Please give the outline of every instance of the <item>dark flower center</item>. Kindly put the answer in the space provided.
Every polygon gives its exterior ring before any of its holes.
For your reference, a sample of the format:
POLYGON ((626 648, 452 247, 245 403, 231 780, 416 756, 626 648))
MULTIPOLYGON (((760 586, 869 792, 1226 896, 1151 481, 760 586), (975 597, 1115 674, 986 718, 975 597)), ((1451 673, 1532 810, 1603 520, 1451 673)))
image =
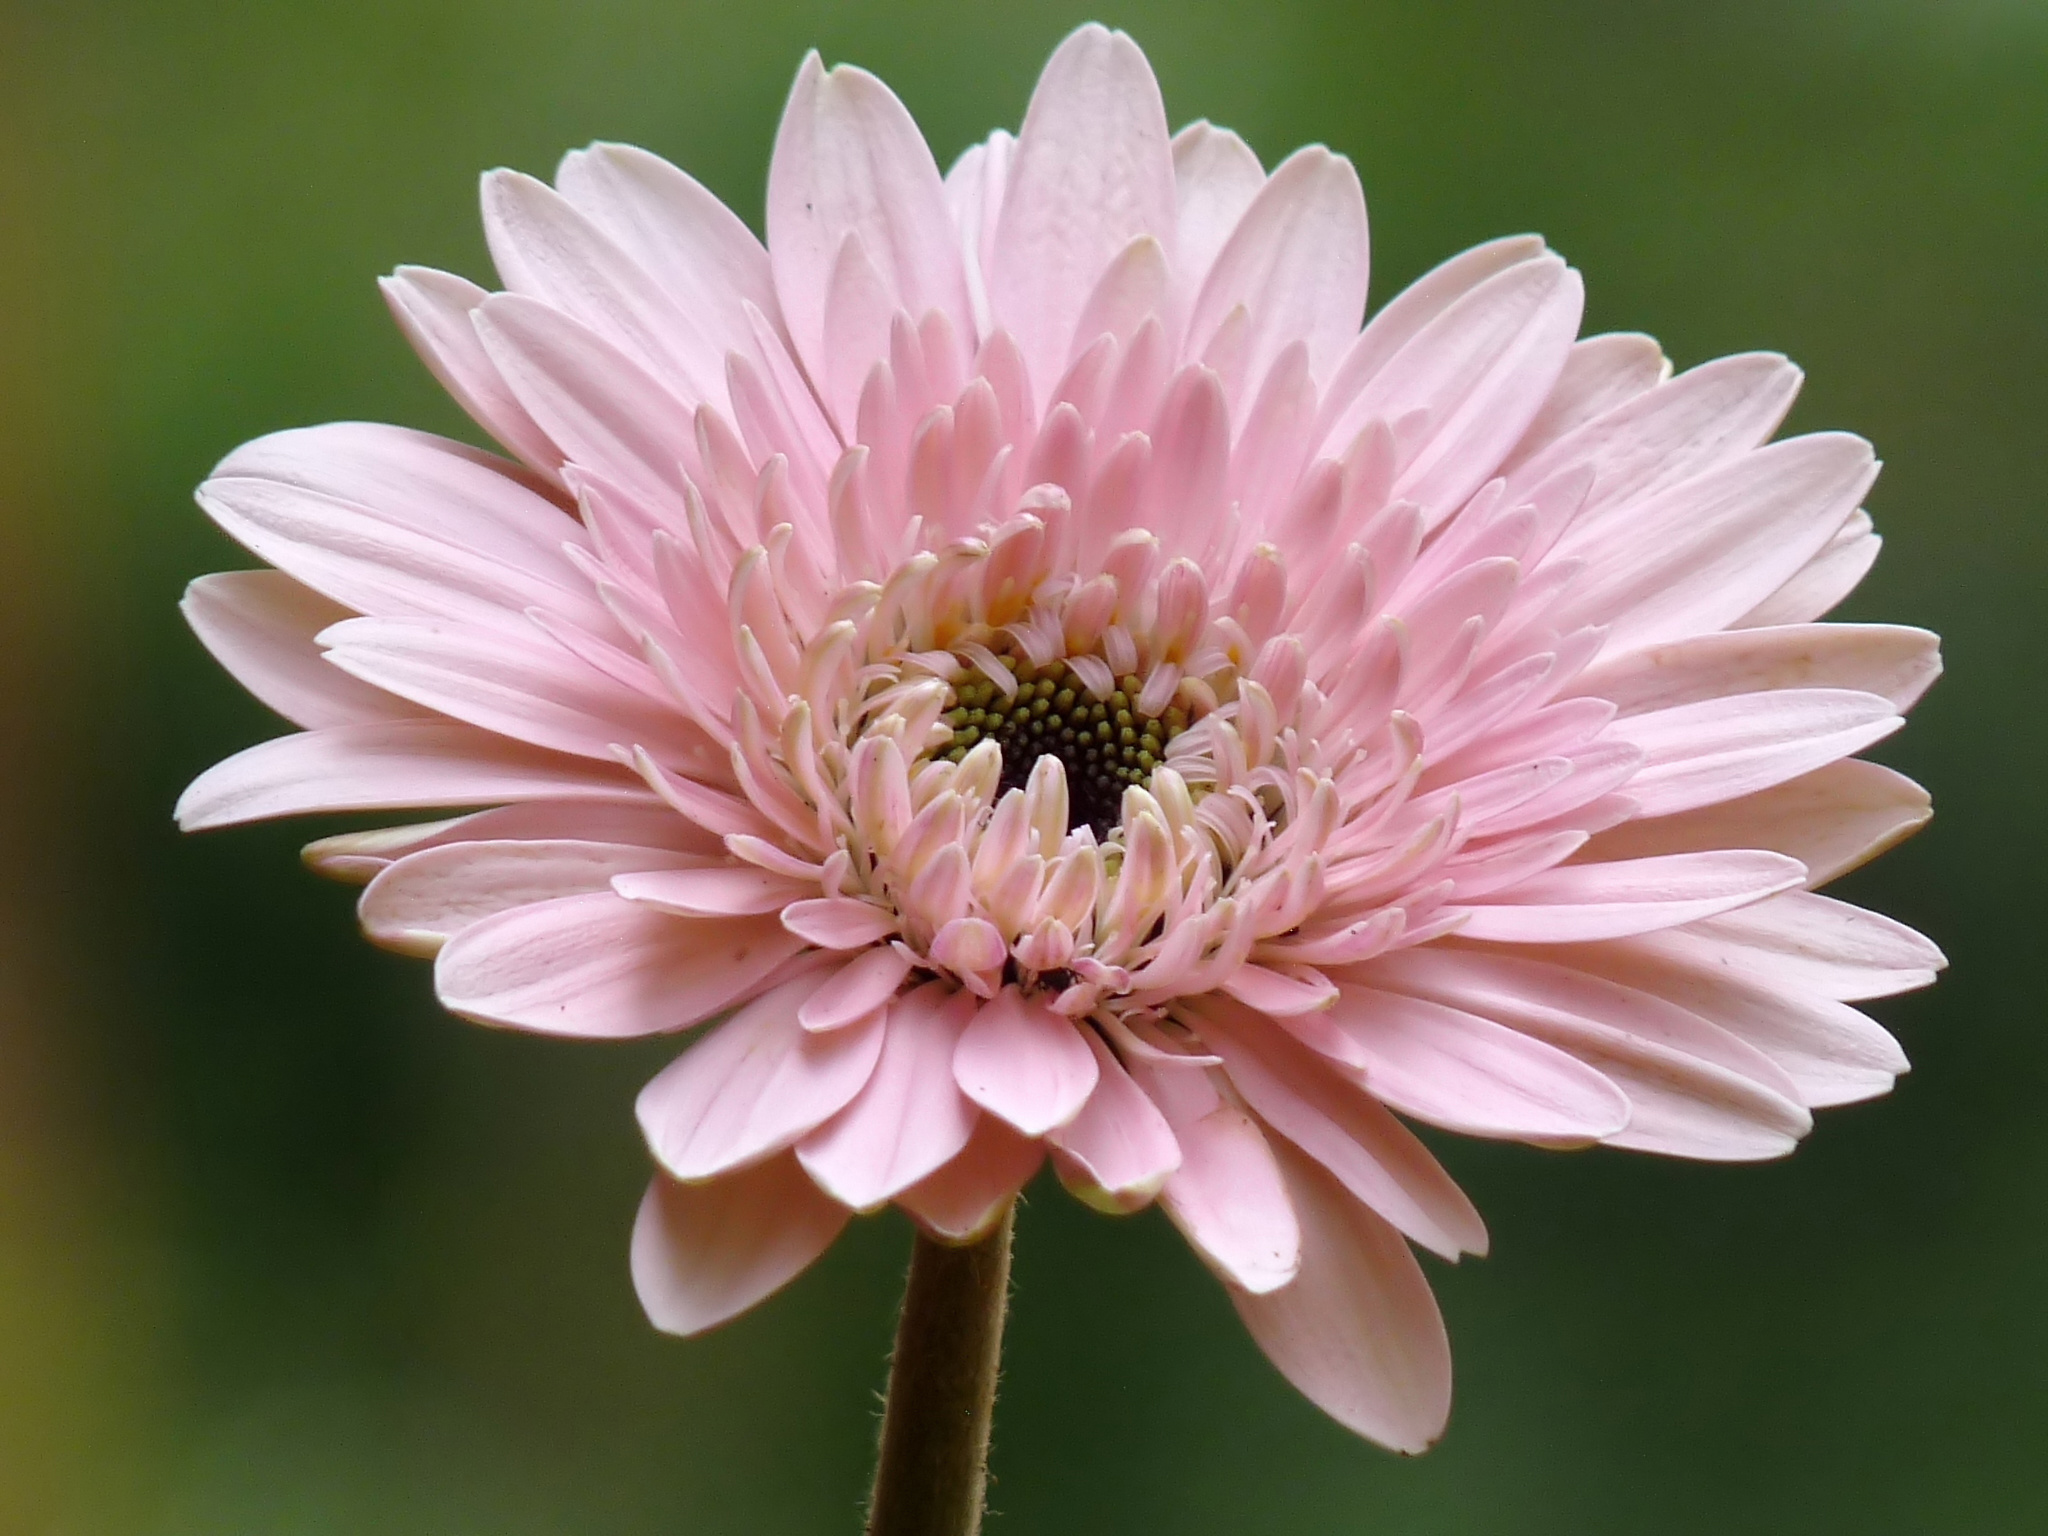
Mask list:
POLYGON ((1018 682, 1014 695, 976 672, 951 689, 944 721, 954 733, 942 756, 956 762, 983 739, 994 740, 1003 754, 999 792, 1025 786, 1038 759, 1051 754, 1062 762, 1068 787, 1070 830, 1086 823, 1103 839, 1120 824, 1120 803, 1125 786, 1143 783, 1164 759, 1166 744, 1188 727, 1188 714, 1176 705, 1157 718, 1138 711, 1139 678, 1124 676, 1106 700, 1094 697, 1063 660, 1039 669, 1021 658, 1000 658, 1018 682))

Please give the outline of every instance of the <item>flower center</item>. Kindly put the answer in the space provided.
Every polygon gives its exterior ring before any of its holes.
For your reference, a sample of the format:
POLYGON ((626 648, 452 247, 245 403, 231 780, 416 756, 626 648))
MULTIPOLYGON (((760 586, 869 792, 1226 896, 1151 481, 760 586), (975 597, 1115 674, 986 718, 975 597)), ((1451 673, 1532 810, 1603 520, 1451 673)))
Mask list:
POLYGON ((1000 791, 1025 788, 1038 758, 1050 755, 1061 761, 1067 782, 1069 831, 1087 823, 1103 841, 1119 825, 1124 788, 1144 784, 1164 758, 1167 744, 1188 728, 1188 713, 1176 704, 1157 718, 1138 709, 1139 678, 1123 676, 1106 698, 1094 695, 1064 660, 1037 667, 1027 659, 1006 655, 999 657, 1010 687, 978 672, 965 676, 949 692, 943 721, 952 731, 951 743, 938 755, 957 763, 981 740, 993 740, 1002 752, 1000 791))

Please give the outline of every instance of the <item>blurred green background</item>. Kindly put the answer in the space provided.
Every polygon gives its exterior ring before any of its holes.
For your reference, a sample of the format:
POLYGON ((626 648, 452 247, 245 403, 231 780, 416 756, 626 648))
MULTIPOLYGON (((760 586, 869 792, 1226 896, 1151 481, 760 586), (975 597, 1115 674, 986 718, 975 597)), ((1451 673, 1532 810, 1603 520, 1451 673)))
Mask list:
POLYGON ((206 661, 173 607, 190 575, 244 561, 192 508, 188 489, 238 441, 287 425, 358 416, 463 430, 386 321, 371 279, 404 260, 487 275, 472 178, 497 163, 547 173, 565 147, 623 137, 677 158, 754 220, 786 82, 807 45, 880 71, 918 113, 943 162, 995 123, 1015 124, 1051 44, 1089 13, 1132 29, 1154 58, 1176 123, 1202 115, 1240 128, 1269 162, 1314 139, 1353 155, 1373 201, 1376 298, 1479 238, 1540 229, 1589 276, 1589 328, 1652 329, 1681 366, 1745 347, 1782 348, 1811 373, 1794 425, 1863 431, 1890 463, 1872 504, 1890 548, 1848 613, 1940 628, 1951 674, 1885 757, 1935 788, 1937 823, 1849 891, 1932 932, 1956 966, 1935 992, 1879 1006, 1917 1062, 1893 1100, 1833 1113, 1792 1161, 1736 1170, 1462 1143, 1443 1150, 1491 1220, 1495 1257, 1433 1272, 1457 1346, 1459 1396, 1447 1442, 1419 1463, 1389 1458, 1327 1424, 1264 1365, 1212 1281, 1156 1216, 1112 1223, 1043 1188, 1025 1213, 993 1492, 999 1532, 1968 1533, 2048 1530, 2048 1055, 2042 1043, 2044 425, 2048 407, 2048 7, 2019 0, 1716 4, 1640 0, 1042 4, 403 0, 126 4, 12 0, 0 15, 0 1155, 0 1531, 10 1536, 853 1532, 908 1229, 867 1221, 795 1288, 720 1335, 685 1345, 646 1329, 626 1281, 625 1238, 644 1175, 629 1104, 666 1047, 594 1048, 473 1030, 436 1012, 425 971, 355 937, 347 895, 297 867, 303 825, 178 839, 168 808, 192 773, 276 726, 206 661))

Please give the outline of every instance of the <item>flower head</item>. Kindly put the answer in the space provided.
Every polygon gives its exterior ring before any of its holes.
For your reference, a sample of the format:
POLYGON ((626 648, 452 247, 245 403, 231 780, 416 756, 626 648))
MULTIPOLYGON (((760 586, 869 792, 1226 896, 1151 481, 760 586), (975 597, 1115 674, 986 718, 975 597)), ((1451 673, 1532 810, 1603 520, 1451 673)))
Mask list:
POLYGON ((1408 1451, 1434 1439, 1449 1407, 1448 1345, 1411 1243, 1451 1259, 1487 1246, 1482 1221, 1403 1119, 1482 1136, 1742 1161, 1789 1151, 1819 1108, 1885 1092, 1905 1058, 1852 1003, 1931 981, 1939 953, 1900 926, 1812 891, 1925 820, 1924 793, 1854 754, 1889 733, 1939 669, 1932 635, 1896 627, 1818 623, 1874 558, 1868 445, 1836 432, 1769 442, 1800 377, 1776 355, 1732 356, 1676 376, 1647 336, 1578 336, 1580 277, 1534 237, 1481 245, 1428 274, 1366 323, 1367 210, 1348 161, 1310 147, 1268 172, 1238 137, 1201 122, 1170 136, 1154 77, 1129 38, 1088 26, 1053 55, 1018 136, 998 132, 942 175, 904 106, 870 74, 804 61, 774 146, 764 244, 683 171, 639 150, 603 144, 567 156, 553 186, 507 171, 485 177, 482 207, 503 292, 411 267, 385 281, 393 313, 437 377, 517 462, 395 427, 344 424, 273 435, 230 454, 199 499, 268 569, 197 581, 186 611, 219 660, 302 729, 202 775, 179 807, 188 828, 310 811, 485 807, 467 816, 321 840, 314 866, 359 881, 369 936, 435 960, 441 1001, 479 1022, 606 1039, 716 1025, 644 1089, 638 1115, 659 1168, 633 1238, 634 1279, 655 1323, 688 1334, 727 1320, 798 1274, 855 1214, 895 1203, 936 1236, 974 1238, 1048 1157, 1070 1190, 1109 1211, 1159 1203, 1225 1283, 1259 1344, 1308 1396, 1359 1433, 1408 1451))

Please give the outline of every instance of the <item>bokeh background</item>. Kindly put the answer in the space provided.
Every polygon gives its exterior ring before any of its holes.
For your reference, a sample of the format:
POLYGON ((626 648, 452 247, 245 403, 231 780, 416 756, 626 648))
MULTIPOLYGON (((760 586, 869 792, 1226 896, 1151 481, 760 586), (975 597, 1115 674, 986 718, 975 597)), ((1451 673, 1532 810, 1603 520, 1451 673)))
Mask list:
MULTIPOLYGON (((474 1030, 435 1011, 425 969, 360 943, 344 892, 298 868, 299 826, 178 839, 168 809, 196 770, 277 727, 206 661, 174 613, 189 576, 244 561, 192 508, 188 490, 225 450, 271 428, 355 416, 465 430, 387 323, 371 279, 405 260, 487 275, 472 178, 497 163, 547 173, 565 147, 624 137, 679 159, 755 221, 780 98, 804 47, 879 70, 916 111, 943 160, 1022 109, 1042 57, 1087 10, 1072 4, 478 0, 9 0, 0 16, 0 1528, 6 1536, 828 1532, 855 1531, 908 1228, 867 1221, 793 1289, 720 1335, 685 1345, 645 1328, 625 1277, 625 1237, 644 1174, 629 1103, 665 1047, 593 1048, 474 1030)), ((1205 115, 1241 129, 1269 162, 1314 139, 1355 157, 1374 209, 1376 299, 1479 238, 1540 229, 1589 276, 1589 328, 1652 329, 1682 367, 1739 348, 1782 348, 1811 374, 1793 425, 1861 430, 1890 462, 1872 503, 1889 549, 1848 613, 1940 628, 1951 674, 1884 757, 1935 788, 1935 828, 1851 884, 1946 945, 1955 970, 1934 992, 1880 1006, 1918 1064, 1892 1100, 1832 1113, 1790 1162, 1736 1170, 1452 1142, 1442 1151, 1491 1219, 1495 1257, 1434 1272, 1457 1346, 1458 1400, 1447 1442, 1416 1463, 1356 1443, 1291 1394, 1242 1334, 1218 1288, 1155 1215, 1114 1223, 1041 1188, 1025 1210, 993 1492, 999 1533, 2027 1533, 2048 1529, 2048 1051, 2043 1047, 2044 417, 2048 417, 2048 6, 2017 0, 1684 3, 1578 0, 1117 0, 1091 13, 1133 30, 1155 59, 1175 122, 1205 115)))

